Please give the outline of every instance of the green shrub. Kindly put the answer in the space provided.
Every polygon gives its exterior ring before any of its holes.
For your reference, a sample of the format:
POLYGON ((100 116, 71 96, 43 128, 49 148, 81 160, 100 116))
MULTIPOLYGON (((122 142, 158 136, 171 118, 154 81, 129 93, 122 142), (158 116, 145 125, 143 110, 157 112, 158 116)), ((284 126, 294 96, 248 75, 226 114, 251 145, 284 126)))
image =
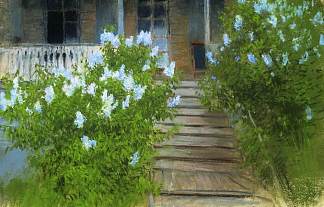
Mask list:
POLYGON ((102 46, 99 52, 94 52, 83 65, 76 65, 70 69, 37 67, 34 81, 24 82, 17 76, 12 82, 8 79, 3 80, 5 91, 1 93, 1 110, 0 115, 6 122, 4 128, 6 136, 13 143, 13 147, 29 151, 29 164, 33 173, 29 175, 30 180, 20 182, 21 186, 29 186, 23 194, 27 196, 19 199, 21 205, 37 205, 36 199, 43 206, 48 203, 52 206, 132 206, 141 199, 150 191, 155 191, 156 186, 150 181, 150 165, 153 154, 153 144, 163 138, 155 126, 156 122, 173 116, 174 107, 178 102, 172 91, 178 81, 174 73, 174 63, 164 65, 164 74, 169 77, 163 78, 161 85, 156 83, 154 76, 160 70, 157 66, 160 56, 157 47, 151 48, 152 42, 150 33, 141 32, 134 43, 133 37, 126 38, 106 32, 101 35, 102 46))
POLYGON ((323 135, 321 131, 323 127, 324 81, 323 47, 324 43, 323 26, 323 6, 319 0, 309 1, 297 0, 293 1, 275 0, 238 0, 231 3, 225 10, 222 20, 224 29, 223 44, 214 51, 206 54, 210 64, 207 72, 200 84, 204 94, 201 100, 212 110, 224 110, 232 114, 234 123, 238 123, 237 128, 239 138, 239 145, 246 165, 252 167, 255 173, 264 184, 277 184, 285 193, 285 197, 295 205, 307 205, 319 196, 320 190, 319 181, 324 175, 323 166, 319 159, 324 153, 315 155, 319 151, 323 152, 323 135), (306 199, 307 195, 312 195, 312 199, 306 199), (309 186, 304 188, 298 187, 303 185, 309 186), (290 195, 298 195, 299 199, 290 195), (309 182, 309 180, 316 180, 316 182, 309 182), (317 190, 317 193, 311 192, 317 190))

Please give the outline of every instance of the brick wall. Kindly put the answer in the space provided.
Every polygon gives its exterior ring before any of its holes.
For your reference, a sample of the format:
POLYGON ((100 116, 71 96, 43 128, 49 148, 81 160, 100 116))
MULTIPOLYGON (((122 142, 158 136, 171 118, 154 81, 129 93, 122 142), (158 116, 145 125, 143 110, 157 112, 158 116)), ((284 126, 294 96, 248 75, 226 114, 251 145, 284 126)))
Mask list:
POLYGON ((184 78, 192 78, 194 73, 193 69, 191 55, 191 50, 189 38, 189 10, 188 5, 186 0, 178 0, 176 1, 169 1, 169 25, 170 29, 169 48, 170 52, 169 53, 171 60, 175 60, 177 64, 177 68, 183 71, 184 78))
POLYGON ((8 11, 9 7, 8 0, 0 0, 0 45, 3 45, 7 43, 9 39, 9 18, 8 11))
POLYGON ((96 0, 81 0, 80 17, 80 29, 81 35, 80 39, 81 43, 94 43, 96 40, 96 0))
POLYGON ((27 2, 21 6, 23 6, 22 17, 22 25, 23 35, 21 39, 21 42, 26 43, 45 43, 45 28, 44 13, 43 6, 39 0, 31 0, 27 1, 24 2, 27 2))
POLYGON ((135 36, 137 33, 137 7, 136 0, 126 0, 124 6, 125 16, 124 20, 125 28, 125 35, 128 36, 135 36))

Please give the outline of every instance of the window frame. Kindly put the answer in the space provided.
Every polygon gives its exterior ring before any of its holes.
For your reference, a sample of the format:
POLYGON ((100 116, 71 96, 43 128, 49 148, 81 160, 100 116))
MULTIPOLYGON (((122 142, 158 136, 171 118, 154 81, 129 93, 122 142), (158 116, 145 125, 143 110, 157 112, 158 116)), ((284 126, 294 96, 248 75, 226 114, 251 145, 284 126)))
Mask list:
MULTIPOLYGON (((66 8, 64 4, 66 0, 58 0, 61 4, 60 8, 54 9, 49 9, 48 1, 52 1, 50 0, 45 0, 44 18, 45 22, 45 39, 48 44, 67 44, 80 43, 81 31, 80 26, 81 28, 80 13, 81 15, 80 8, 80 0, 74 0, 76 4, 74 8, 66 8), (60 43, 49 43, 48 36, 48 26, 49 28, 48 20, 49 12, 61 12, 62 14, 62 21, 63 19, 62 26, 62 36, 63 41, 60 43), (72 38, 69 40, 67 36, 66 24, 75 24, 76 26, 76 37, 72 38), (75 21, 71 20, 66 20, 66 12, 75 12, 76 14, 76 19, 75 21)), ((70 1, 72 0, 68 0, 66 1, 70 1)))

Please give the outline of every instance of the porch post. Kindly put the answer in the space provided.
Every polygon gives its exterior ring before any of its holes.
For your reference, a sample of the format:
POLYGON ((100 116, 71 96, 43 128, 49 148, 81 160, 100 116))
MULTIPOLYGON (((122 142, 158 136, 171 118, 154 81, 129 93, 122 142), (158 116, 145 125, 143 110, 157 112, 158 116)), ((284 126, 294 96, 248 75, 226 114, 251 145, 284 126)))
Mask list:
POLYGON ((118 15, 118 34, 124 34, 124 0, 118 0, 118 12, 117 17, 118 15))
POLYGON ((204 0, 204 12, 205 28, 205 45, 209 44, 210 40, 210 0, 204 0))

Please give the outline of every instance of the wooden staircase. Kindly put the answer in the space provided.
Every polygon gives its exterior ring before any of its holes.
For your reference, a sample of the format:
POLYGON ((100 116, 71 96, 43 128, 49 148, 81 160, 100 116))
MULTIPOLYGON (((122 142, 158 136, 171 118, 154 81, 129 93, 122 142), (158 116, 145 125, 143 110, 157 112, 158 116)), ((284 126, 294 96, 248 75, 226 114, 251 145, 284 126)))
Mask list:
POLYGON ((182 96, 182 102, 177 110, 177 117, 173 120, 167 120, 159 124, 162 131, 166 131, 176 124, 182 125, 176 135, 171 139, 155 145, 158 152, 154 168, 154 180, 162 184, 160 197, 151 198, 150 206, 155 207, 229 207, 237 206, 240 207, 264 207, 273 206, 272 202, 263 196, 258 196, 257 187, 252 181, 248 172, 240 170, 240 155, 236 148, 235 139, 233 135, 233 130, 229 125, 227 117, 224 113, 212 113, 202 106, 199 100, 199 93, 196 81, 183 81, 179 89, 176 90, 176 94, 182 96))

